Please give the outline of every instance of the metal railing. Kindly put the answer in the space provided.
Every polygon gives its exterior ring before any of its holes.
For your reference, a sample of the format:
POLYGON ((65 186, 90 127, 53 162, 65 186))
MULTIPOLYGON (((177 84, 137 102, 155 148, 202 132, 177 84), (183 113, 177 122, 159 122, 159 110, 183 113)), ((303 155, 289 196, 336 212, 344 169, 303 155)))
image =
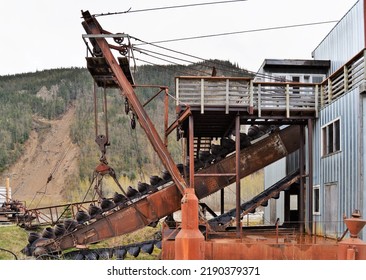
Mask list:
POLYGON ((27 209, 24 215, 18 217, 18 224, 22 225, 27 228, 31 228, 35 226, 39 226, 52 225, 52 226, 62 221, 63 219, 70 218, 76 219, 76 214, 80 209, 87 211, 90 204, 94 204, 98 202, 95 200, 91 201, 88 201, 73 203, 64 204, 46 207, 43 207, 31 209, 27 209))

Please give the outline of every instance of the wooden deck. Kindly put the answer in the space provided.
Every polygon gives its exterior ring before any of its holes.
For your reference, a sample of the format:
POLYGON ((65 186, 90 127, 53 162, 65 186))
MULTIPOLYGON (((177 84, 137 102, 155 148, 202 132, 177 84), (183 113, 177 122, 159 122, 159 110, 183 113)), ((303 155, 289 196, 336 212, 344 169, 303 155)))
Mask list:
MULTIPOLYGON (((238 112, 246 118, 251 120, 256 119, 261 119, 304 120, 317 118, 320 110, 322 108, 343 95, 349 91, 361 86, 364 82, 365 78, 365 61, 366 49, 364 49, 325 80, 321 83, 275 82, 263 82, 255 81, 251 78, 235 77, 186 76, 176 77, 175 81, 176 101, 176 105, 184 108, 188 106, 194 113, 206 114, 211 111, 220 112, 227 115, 238 112)), ((217 115, 222 117, 222 113, 217 115)))
POLYGON ((197 77, 187 76, 187 77, 176 77, 176 92, 177 104, 183 107, 188 106, 194 111, 200 111, 201 115, 209 111, 221 111, 228 115, 231 112, 246 112, 251 115, 261 118, 279 116, 289 119, 300 115, 309 118, 316 118, 318 114, 319 84, 308 84, 292 82, 255 82, 249 78, 227 77, 197 77))

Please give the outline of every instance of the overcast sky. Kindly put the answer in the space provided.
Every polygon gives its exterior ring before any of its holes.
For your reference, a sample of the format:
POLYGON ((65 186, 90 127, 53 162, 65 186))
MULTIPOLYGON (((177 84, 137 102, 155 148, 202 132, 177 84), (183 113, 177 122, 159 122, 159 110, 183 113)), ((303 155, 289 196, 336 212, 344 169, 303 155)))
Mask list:
MULTIPOLYGON (((13 0, 0 2, 2 36, 0 47, 1 58, 0 67, 0 75, 23 73, 65 67, 85 67, 86 48, 81 35, 85 33, 81 23, 81 10, 88 11, 92 14, 109 13, 147 9, 200 3, 223 2, 218 0, 171 0, 167 1, 149 0, 111 0, 107 1, 95 0, 65 0, 61 1, 45 0, 13 0)), ((246 31, 293 25, 339 20, 358 1, 354 0, 295 0, 249 0, 237 2, 141 12, 133 12, 115 15, 96 17, 104 29, 114 33, 123 32, 144 41, 149 42, 232 32, 246 31)), ((336 23, 242 33, 238 34, 172 42, 159 44, 163 47, 199 58, 228 60, 250 71, 257 71, 265 58, 275 58, 311 59, 311 53, 336 23)), ((137 53, 136 56, 149 62, 164 64, 164 61, 157 61, 137 53)), ((164 49, 154 49, 154 51, 172 56, 178 56, 178 54, 169 52, 164 49)), ((189 61, 198 61, 191 57, 181 57, 189 61)))

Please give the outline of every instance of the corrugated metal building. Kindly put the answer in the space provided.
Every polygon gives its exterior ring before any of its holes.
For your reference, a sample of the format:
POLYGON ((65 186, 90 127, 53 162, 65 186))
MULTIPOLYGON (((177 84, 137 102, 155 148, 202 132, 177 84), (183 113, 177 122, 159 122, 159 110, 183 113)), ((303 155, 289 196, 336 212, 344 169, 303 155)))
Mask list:
POLYGON ((364 8, 364 0, 359 0, 336 25, 317 47, 312 53, 312 57, 316 60, 331 60, 331 66, 328 75, 332 74, 365 47, 365 31, 364 8))
MULTIPOLYGON (((314 211, 314 218, 319 224, 316 228, 319 234, 335 236, 344 230, 343 215, 350 216, 353 210, 360 209, 363 217, 366 217, 366 205, 364 201, 366 186, 363 178, 366 159, 364 151, 365 145, 364 129, 365 123, 365 114, 364 110, 365 96, 359 89, 356 85, 352 90, 346 92, 338 98, 321 108, 319 118, 314 124, 313 167, 314 199, 320 199, 313 204, 318 204, 319 208, 314 211), (339 146, 329 153, 325 152, 324 140, 325 130, 330 127, 339 129, 339 140, 335 140, 339 146)), ((339 22, 313 52, 313 59, 329 59, 331 63, 329 71, 329 77, 365 48, 365 0, 359 0, 339 22)))
MULTIPOLYGON (((343 220, 344 216, 350 217, 354 209, 359 209, 363 218, 366 218, 366 184, 364 179, 366 158, 366 139, 365 135, 366 119, 365 65, 365 48, 366 0, 359 0, 346 14, 320 43, 312 53, 314 61, 330 61, 327 78, 322 84, 322 98, 318 118, 314 120, 312 133, 309 134, 308 127, 305 128, 305 150, 306 174, 312 174, 312 186, 309 186, 309 177, 305 182, 306 187, 305 198, 305 220, 312 223, 310 231, 319 235, 338 237, 346 230, 343 220), (312 147, 308 146, 308 135, 312 135, 312 147), (312 164, 309 165, 309 149, 312 150, 312 164)), ((265 66, 272 61, 267 59, 258 73, 276 77, 281 76, 291 80, 292 75, 299 75, 300 71, 294 71, 294 67, 271 69, 265 66)), ((282 170, 277 163, 265 168, 266 188, 270 185, 272 177, 277 175, 276 170, 282 170)), ((296 153, 287 158, 285 166, 287 173, 299 167, 299 155, 296 153)), ((276 216, 282 217, 284 208, 276 206, 276 216)), ((366 240, 366 228, 362 233, 362 239, 366 240)), ((268 220, 270 214, 265 214, 268 220)), ((319 74, 318 70, 313 74, 319 74)), ((307 82, 300 79, 299 82, 307 82)))
MULTIPOLYGON (((313 182, 316 190, 319 188, 319 210, 314 213, 315 221, 333 223, 332 230, 325 225, 316 229, 327 235, 332 235, 343 230, 337 226, 342 226, 343 215, 349 216, 354 209, 364 209, 365 208, 362 201, 362 190, 366 189, 362 177, 363 173, 361 169, 365 159, 362 155, 363 146, 362 144, 363 128, 361 117, 364 113, 361 105, 364 99, 357 89, 349 92, 326 107, 321 110, 319 120, 315 122, 314 131, 314 171, 313 182), (322 130, 330 124, 335 122, 339 122, 340 136, 340 149, 325 156, 322 143, 323 139, 322 130), (339 225, 335 222, 339 221, 339 225)), ((365 210, 362 216, 366 215, 365 210)))

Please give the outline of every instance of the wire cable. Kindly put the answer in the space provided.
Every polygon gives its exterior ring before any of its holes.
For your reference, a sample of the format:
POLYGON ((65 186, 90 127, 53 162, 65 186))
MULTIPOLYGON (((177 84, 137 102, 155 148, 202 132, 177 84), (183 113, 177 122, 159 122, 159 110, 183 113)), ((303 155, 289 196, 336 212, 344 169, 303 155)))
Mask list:
POLYGON ((8 253, 12 255, 13 255, 14 259, 17 260, 18 260, 18 259, 17 255, 13 252, 9 250, 2 248, 0 248, 0 251, 3 251, 8 253))
MULTIPOLYGON (((141 49, 138 49, 138 50, 140 53, 153 58, 164 61, 165 62, 171 63, 171 64, 180 66, 182 64, 180 64, 176 62, 159 57, 158 56, 149 54, 148 52, 157 54, 158 55, 167 57, 186 62, 187 62, 192 64, 196 62, 194 62, 183 59, 177 58, 172 56, 166 55, 159 53, 151 51, 141 51, 141 49)), ((199 70, 194 69, 194 71, 199 72, 205 75, 210 75, 209 73, 205 71, 199 70)))
POLYGON ((161 10, 174 9, 179 8, 183 8, 199 6, 207 5, 224 4, 235 2, 245 2, 249 0, 230 0, 228 1, 219 1, 213 2, 197 3, 181 5, 159 7, 142 9, 138 10, 131 10, 131 8, 125 11, 119 12, 111 12, 107 13, 95 14, 92 16, 97 17, 106 16, 124 14, 130 13, 145 12, 161 10))
POLYGON ((179 70, 178 71, 176 70, 167 69, 162 65, 157 64, 143 59, 137 58, 136 57, 136 61, 140 61, 146 64, 146 65, 155 66, 160 68, 165 71, 169 71, 173 73, 181 73, 183 75, 191 75, 192 73, 187 72, 179 70))
MULTIPOLYGON (((239 34, 257 32, 269 31, 274 30, 303 27, 310 26, 334 23, 338 22, 338 20, 332 20, 330 21, 324 21, 320 22, 306 23, 290 25, 271 27, 247 30, 239 31, 227 32, 214 34, 202 35, 190 37, 177 38, 173 39, 162 40, 150 42, 150 44, 157 44, 173 42, 188 40, 202 39, 207 38, 222 36, 234 35, 239 34)), ((141 45, 143 44, 139 44, 137 45, 141 45)))
MULTIPOLYGON (((336 20, 330 20, 332 21, 327 21, 307 23, 290 25, 271 27, 256 29, 240 31, 222 33, 205 35, 189 37, 179 38, 174 39, 162 40, 150 42, 143 41, 135 37, 132 38, 141 43, 135 44, 133 46, 146 45, 150 45, 154 47, 163 49, 164 50, 176 53, 180 55, 184 55, 199 60, 206 61, 208 60, 192 55, 178 51, 176 51, 156 44, 172 42, 187 40, 201 39, 205 38, 221 36, 225 36, 238 34, 267 31, 283 29, 292 28, 311 26, 339 22, 336 20)), ((248 70, 244 70, 257 77, 264 78, 269 78, 275 81, 279 79, 278 78, 267 74, 263 74, 248 70)), ((184 59, 178 59, 182 61, 184 59)), ((133 47, 137 49, 139 48, 133 47)))
MULTIPOLYGON (((202 62, 201 64, 211 68, 214 66, 218 65, 218 64, 207 66, 208 64, 203 63, 210 60, 206 59, 186 53, 168 48, 144 41, 135 37, 130 36, 135 40, 140 42, 144 42, 147 45, 151 45, 151 46, 165 50, 171 52, 181 55, 196 59, 202 62)), ((247 70, 243 70, 249 73, 255 73, 247 70)), ((190 61, 190 63, 196 63, 198 62, 194 62, 190 61)), ((238 73, 243 73, 238 70, 238 73)), ((206 71, 205 74, 207 74, 206 71)), ((163 55, 162 53, 161 55, 163 55)), ((166 54, 165 56, 167 56, 166 54)), ((171 55, 170 57, 172 57, 171 55)), ((176 59, 178 59, 177 57, 176 59)), ((179 60, 181 60, 180 58, 179 60)))
MULTIPOLYGON (((178 51, 152 43, 144 41, 135 37, 132 36, 130 37, 137 41, 142 42, 146 45, 150 45, 154 47, 159 48, 163 50, 175 53, 181 55, 196 59, 202 61, 202 65, 206 65, 207 67, 212 67, 212 66, 207 66, 210 65, 211 64, 205 64, 205 61, 210 61, 207 59, 203 58, 186 53, 179 51, 178 51)), ((274 80, 279 79, 275 77, 267 74, 263 74, 245 69, 245 70, 248 74, 252 74, 254 76, 265 78, 269 78, 274 80)), ((217 63, 213 66, 220 65, 218 66, 224 66, 223 64, 217 63)), ((239 70, 235 73, 238 73, 243 74, 239 70)), ((143 60, 135 58, 137 59, 135 60, 142 61, 144 61, 143 60)), ((150 63, 148 64, 152 64, 156 65, 154 63, 150 63)), ((226 65, 225 67, 227 69, 228 69, 226 65)), ((232 68, 231 71, 233 71, 232 68)), ((190 62, 193 63, 195 62, 190 62)))

